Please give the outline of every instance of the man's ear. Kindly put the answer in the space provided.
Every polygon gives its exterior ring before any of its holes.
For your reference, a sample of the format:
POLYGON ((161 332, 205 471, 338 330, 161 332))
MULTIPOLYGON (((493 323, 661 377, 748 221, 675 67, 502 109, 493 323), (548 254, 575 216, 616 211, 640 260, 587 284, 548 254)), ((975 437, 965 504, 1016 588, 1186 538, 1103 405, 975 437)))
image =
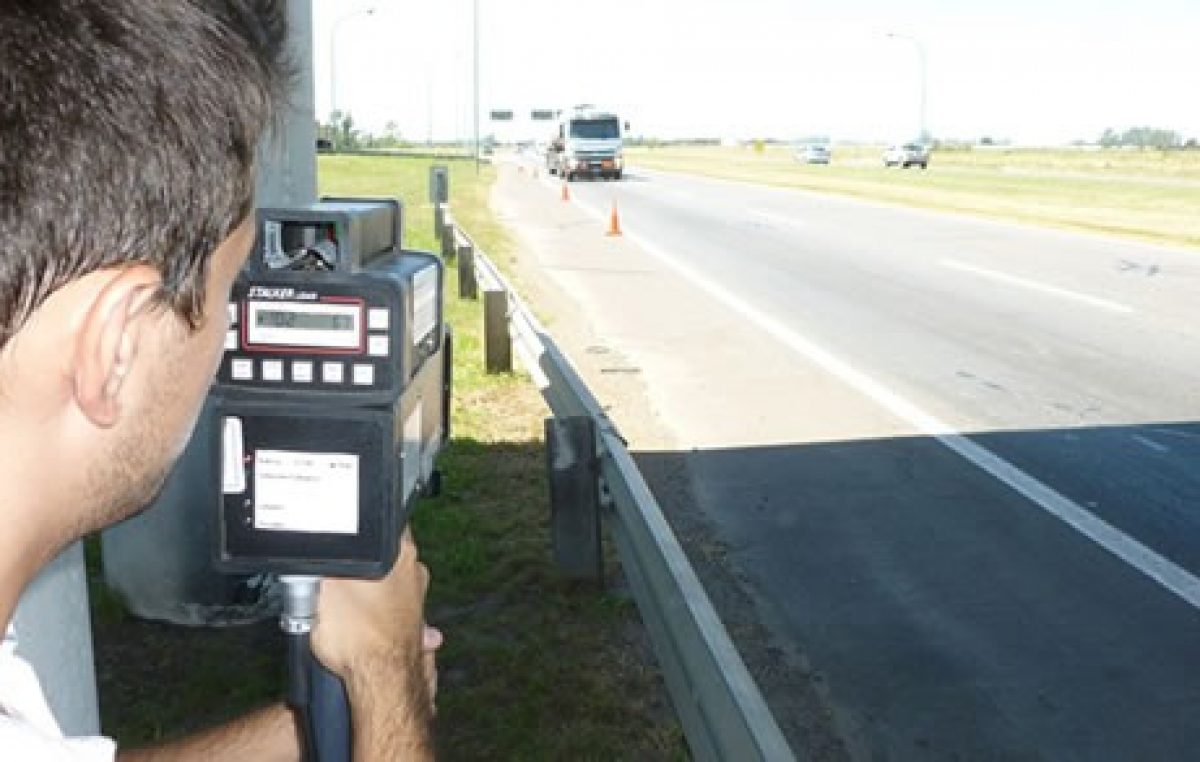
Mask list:
POLYGON ((160 274, 152 268, 141 264, 96 272, 91 275, 101 279, 99 286, 93 290, 76 330, 75 350, 72 357, 72 376, 75 402, 84 415, 98 427, 111 427, 120 419, 122 393, 140 351, 145 351, 148 337, 145 332, 155 330, 158 323, 147 319, 156 305, 156 296, 162 283, 160 274))

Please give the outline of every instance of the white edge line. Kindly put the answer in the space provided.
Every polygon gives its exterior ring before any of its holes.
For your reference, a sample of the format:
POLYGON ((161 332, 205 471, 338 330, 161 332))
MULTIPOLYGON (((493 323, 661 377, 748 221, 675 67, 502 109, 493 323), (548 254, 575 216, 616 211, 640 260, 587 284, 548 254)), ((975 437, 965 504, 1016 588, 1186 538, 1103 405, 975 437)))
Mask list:
MULTIPOLYGON (((626 226, 625 237, 729 308, 741 314, 774 338, 844 382, 894 415, 905 421, 1025 497, 1196 608, 1200 608, 1200 580, 1178 565, 1088 511, 1041 481, 968 438, 824 348, 799 334, 670 255, 626 226)), ((602 222, 605 214, 588 203, 572 198, 577 207, 602 222)))
POLYGON ((944 259, 939 262, 945 267, 1006 283, 1014 286, 1071 300, 1094 307, 1122 314, 1134 313, 1135 309, 1125 304, 1054 286, 993 270, 976 266, 955 260, 944 259))

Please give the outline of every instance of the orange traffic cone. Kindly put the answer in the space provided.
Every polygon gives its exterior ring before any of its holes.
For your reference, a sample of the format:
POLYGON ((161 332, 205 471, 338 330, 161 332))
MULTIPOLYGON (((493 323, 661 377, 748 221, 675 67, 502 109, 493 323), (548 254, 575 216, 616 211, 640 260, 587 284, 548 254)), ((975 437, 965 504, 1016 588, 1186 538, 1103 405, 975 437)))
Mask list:
POLYGON ((622 235, 619 218, 616 200, 614 199, 612 203, 609 226, 607 233, 608 236, 618 236, 622 235))
POLYGON ((561 188, 561 199, 564 203, 570 201, 570 194, 568 184, 564 181, 561 188))

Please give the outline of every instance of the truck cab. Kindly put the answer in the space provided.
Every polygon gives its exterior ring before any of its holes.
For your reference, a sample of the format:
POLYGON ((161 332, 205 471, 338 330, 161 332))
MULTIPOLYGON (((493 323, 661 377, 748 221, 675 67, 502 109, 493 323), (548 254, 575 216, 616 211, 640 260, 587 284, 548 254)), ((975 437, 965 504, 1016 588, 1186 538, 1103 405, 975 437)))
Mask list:
MULTIPOLYGON (((621 179, 624 168, 623 143, 623 127, 617 114, 601 111, 589 106, 580 106, 559 118, 556 131, 547 148, 546 157, 548 171, 570 181, 583 176, 610 179, 621 179)), ((629 129, 626 122, 624 129, 629 129)))

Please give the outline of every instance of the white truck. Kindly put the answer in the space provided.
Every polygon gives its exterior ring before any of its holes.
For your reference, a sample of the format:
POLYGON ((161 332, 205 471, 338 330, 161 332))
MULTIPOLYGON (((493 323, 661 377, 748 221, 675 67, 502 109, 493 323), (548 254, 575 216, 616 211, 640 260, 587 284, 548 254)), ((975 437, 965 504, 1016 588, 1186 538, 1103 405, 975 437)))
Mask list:
POLYGON ((568 112, 563 112, 558 119, 557 128, 547 148, 546 161, 548 171, 570 181, 582 176, 620 180, 624 172, 623 133, 628 130, 628 122, 623 125, 616 114, 600 110, 590 105, 581 105, 568 112))

